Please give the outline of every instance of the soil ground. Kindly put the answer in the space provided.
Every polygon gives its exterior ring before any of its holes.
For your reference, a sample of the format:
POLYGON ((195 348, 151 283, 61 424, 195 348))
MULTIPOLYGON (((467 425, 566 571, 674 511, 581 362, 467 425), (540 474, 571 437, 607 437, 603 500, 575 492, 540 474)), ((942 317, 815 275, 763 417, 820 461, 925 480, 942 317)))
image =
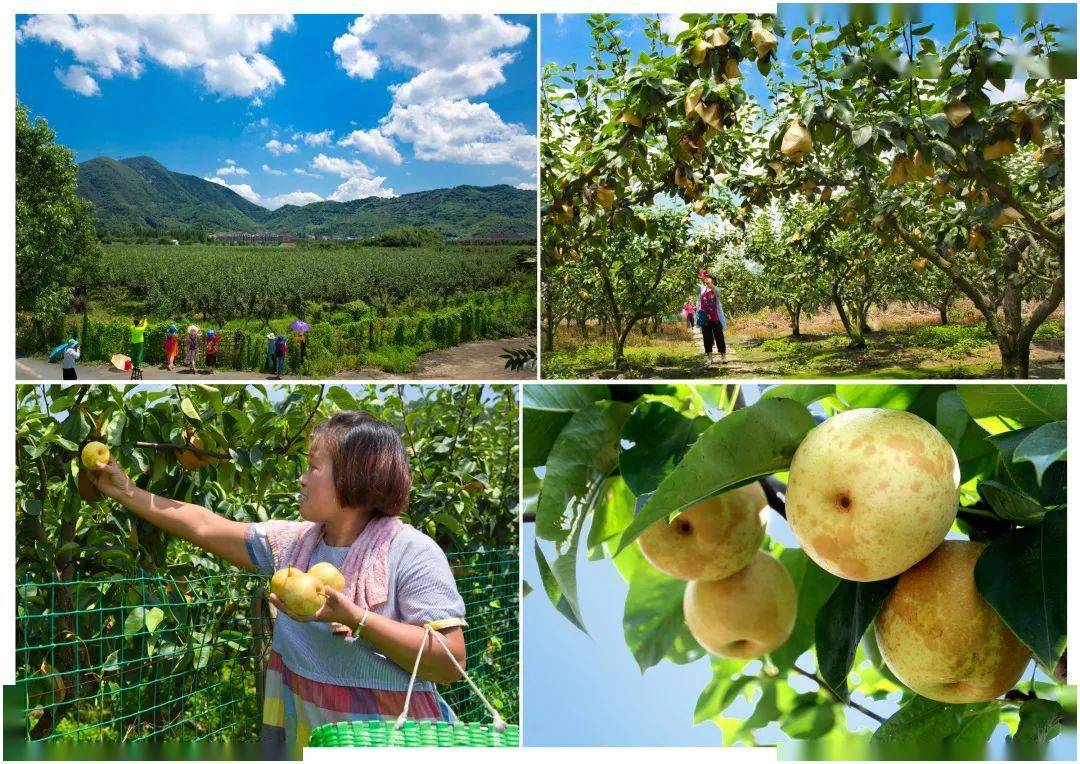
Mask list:
MULTIPOLYGON (((367 368, 338 374, 334 379, 349 380, 419 380, 424 379, 455 380, 532 380, 536 378, 536 369, 526 369, 516 372, 505 370, 505 359, 498 357, 507 349, 535 347, 536 340, 532 337, 473 342, 421 355, 416 369, 408 373, 397 375, 388 373, 376 368, 367 368)), ((274 381, 274 377, 265 373, 221 370, 210 376, 203 368, 193 375, 185 368, 178 368, 171 372, 160 367, 144 367, 143 381, 159 380, 180 381, 274 381)), ((20 357, 16 359, 16 379, 24 381, 59 380, 61 375, 60 365, 40 358, 20 357)), ((130 373, 117 371, 111 365, 95 364, 76 367, 79 381, 120 383, 129 381, 130 373)), ((282 381, 296 381, 304 378, 286 375, 282 381)))

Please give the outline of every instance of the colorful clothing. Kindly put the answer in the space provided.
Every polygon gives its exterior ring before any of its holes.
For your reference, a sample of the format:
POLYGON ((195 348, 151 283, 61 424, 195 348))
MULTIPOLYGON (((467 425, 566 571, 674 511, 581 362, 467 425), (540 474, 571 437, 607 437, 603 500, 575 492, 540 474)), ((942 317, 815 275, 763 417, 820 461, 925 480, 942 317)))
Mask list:
POLYGON ((728 328, 726 319, 719 296, 719 290, 715 287, 709 289, 703 286, 700 292, 698 304, 698 309, 705 312, 705 321, 718 321, 724 329, 728 328))
POLYGON ((196 363, 198 354, 198 335, 189 333, 187 339, 186 363, 191 364, 196 363))
POLYGON ((206 361, 207 367, 215 367, 218 351, 219 336, 215 335, 214 337, 207 337, 205 347, 206 361))
POLYGON ((178 337, 174 334, 167 334, 164 343, 164 351, 167 364, 171 366, 178 353, 178 337))
POLYGON ((129 339, 131 344, 142 344, 145 339, 145 334, 148 324, 148 320, 144 318, 141 322, 132 324, 129 328, 129 339))
MULTIPOLYGON (((349 719, 394 718, 401 712, 410 673, 376 651, 363 637, 335 633, 327 623, 301 623, 279 614, 275 620, 270 662, 266 677, 263 735, 263 756, 300 758, 311 729, 324 723, 349 719)), ((433 540, 411 526, 405 526, 392 537, 386 557, 386 601, 371 608, 373 612, 410 625, 464 616, 464 605, 444 553, 433 540)), ((280 526, 295 524, 274 521, 249 525, 246 539, 249 556, 256 570, 268 575, 291 562, 298 534, 289 535, 293 544, 281 543, 280 526)), ((454 717, 430 681, 417 680, 409 717, 453 721, 454 717)), ((331 547, 319 539, 308 559, 309 566, 326 561, 343 571, 350 547, 331 547)))

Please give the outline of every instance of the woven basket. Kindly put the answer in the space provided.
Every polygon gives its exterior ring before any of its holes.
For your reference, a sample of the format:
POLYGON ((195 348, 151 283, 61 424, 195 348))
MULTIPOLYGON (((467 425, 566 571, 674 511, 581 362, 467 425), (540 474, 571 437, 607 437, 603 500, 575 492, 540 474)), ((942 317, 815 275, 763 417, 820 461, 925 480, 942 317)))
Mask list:
POLYGON ((491 724, 471 723, 453 723, 442 721, 408 721, 399 729, 395 730, 395 720, 370 720, 366 721, 347 721, 324 725, 313 729, 307 746, 315 747, 519 747, 519 726, 509 725, 500 733, 491 724))

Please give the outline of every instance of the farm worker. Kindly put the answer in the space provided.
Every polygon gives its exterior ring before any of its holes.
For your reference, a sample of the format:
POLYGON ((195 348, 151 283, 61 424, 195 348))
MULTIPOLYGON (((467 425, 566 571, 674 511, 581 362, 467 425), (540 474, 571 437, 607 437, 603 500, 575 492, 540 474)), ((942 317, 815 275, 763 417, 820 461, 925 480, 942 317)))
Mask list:
POLYGON ((684 304, 682 311, 683 318, 685 322, 688 331, 692 331, 694 324, 695 308, 693 298, 691 295, 684 304))
POLYGON ((191 373, 195 374, 198 352, 198 341, 201 331, 196 325, 190 325, 187 333, 186 362, 191 373))
POLYGON ((701 285, 697 307, 698 324, 701 328, 706 356, 706 366, 711 368, 714 343, 720 354, 721 362, 726 364, 726 347, 724 331, 727 327, 727 323, 720 298, 719 290, 715 285, 713 279, 703 268, 699 273, 701 285))
MULTIPOLYGON (((412 476, 408 455, 397 429, 365 412, 347 410, 315 425, 308 443, 307 469, 299 480, 299 519, 253 523, 232 520, 199 505, 155 495, 138 487, 113 460, 87 472, 99 490, 145 520, 248 571, 270 574, 292 566, 304 572, 321 561, 335 566, 345 578, 344 592, 327 590, 325 603, 311 616, 291 612, 276 593, 269 600, 277 609, 264 684, 265 699, 260 757, 266 759, 300 758, 311 729, 330 722, 374 719, 393 720, 402 712, 413 664, 424 642, 408 717, 455 722, 454 714, 437 692, 436 684, 453 682, 461 675, 443 649, 427 636, 421 624, 465 617, 464 605, 445 555, 434 540, 397 517, 407 507, 412 476)), ((465 640, 459 625, 438 630, 457 662, 465 666, 465 640)))
POLYGON ((268 332, 265 336, 267 341, 266 348, 265 369, 272 374, 276 368, 276 335, 272 332, 268 332))
POLYGON ((286 340, 284 336, 278 336, 275 341, 276 379, 282 379, 285 366, 285 362, 287 351, 286 340))
POLYGON ((61 364, 62 368, 62 378, 65 380, 77 380, 76 367, 76 361, 80 358, 81 354, 78 340, 72 338, 67 341, 67 346, 63 353, 61 364))
POLYGON ((133 369, 139 369, 142 362, 146 329, 148 325, 147 319, 140 316, 133 317, 133 323, 129 330, 129 335, 131 351, 131 361, 133 369))
POLYGON ((205 345, 206 363, 208 368, 208 372, 212 374, 216 366, 218 350, 219 336, 215 330, 211 329, 207 331, 205 345))
POLYGON ((174 368, 174 364, 179 348, 179 344, 178 331, 176 325, 170 325, 167 330, 166 336, 164 342, 164 351, 166 362, 166 367, 171 372, 174 368))

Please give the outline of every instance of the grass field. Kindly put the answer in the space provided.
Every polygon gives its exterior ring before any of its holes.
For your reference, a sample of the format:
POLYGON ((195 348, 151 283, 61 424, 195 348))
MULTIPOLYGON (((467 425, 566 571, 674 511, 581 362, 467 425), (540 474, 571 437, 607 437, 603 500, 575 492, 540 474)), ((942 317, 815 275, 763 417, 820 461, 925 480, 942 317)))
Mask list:
MULTIPOLYGON (((724 377, 767 378, 793 377, 798 378, 862 377, 875 378, 992 378, 1000 376, 999 351, 971 306, 958 305, 950 313, 950 325, 941 326, 936 312, 896 305, 887 312, 870 316, 874 332, 866 336, 867 348, 852 349, 835 313, 820 313, 802 322, 802 337, 792 337, 785 317, 771 310, 732 318, 727 333, 728 363, 707 367, 699 333, 690 335, 681 322, 665 322, 658 333, 644 335, 635 330, 626 343, 627 371, 617 374, 611 367, 611 347, 593 325, 584 339, 578 328, 559 327, 554 350, 542 353, 543 378, 605 378, 668 379, 724 377)), ((1032 346, 1031 373, 1032 378, 1064 378, 1064 312, 1063 308, 1039 328, 1032 346)))

